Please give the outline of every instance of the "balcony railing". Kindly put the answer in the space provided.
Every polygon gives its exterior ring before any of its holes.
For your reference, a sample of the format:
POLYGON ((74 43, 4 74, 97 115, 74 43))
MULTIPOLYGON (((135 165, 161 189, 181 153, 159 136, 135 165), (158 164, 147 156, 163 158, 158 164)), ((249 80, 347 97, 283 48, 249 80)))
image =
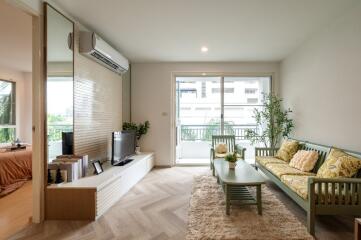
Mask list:
POLYGON ((48 127, 48 140, 51 141, 58 141, 62 139, 62 132, 72 132, 73 130, 73 125, 69 124, 49 124, 48 127))
MULTIPOLYGON (((196 141, 198 140, 203 141, 211 141, 213 135, 221 135, 221 129, 220 125, 180 125, 180 141, 196 141)), ((259 132, 257 125, 251 124, 236 125, 230 124, 225 124, 224 129, 224 135, 235 135, 236 139, 241 140, 246 140, 245 136, 248 129, 255 131, 256 133, 260 133, 259 132)))

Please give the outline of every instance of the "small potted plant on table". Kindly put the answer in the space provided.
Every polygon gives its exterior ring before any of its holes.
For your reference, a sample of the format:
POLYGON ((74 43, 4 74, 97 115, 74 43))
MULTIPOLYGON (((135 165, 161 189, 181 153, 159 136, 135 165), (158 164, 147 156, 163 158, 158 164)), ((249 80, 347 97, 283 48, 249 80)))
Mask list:
POLYGON ((234 153, 230 153, 225 156, 225 161, 227 161, 229 165, 229 169, 235 169, 237 160, 237 150, 235 149, 234 153))

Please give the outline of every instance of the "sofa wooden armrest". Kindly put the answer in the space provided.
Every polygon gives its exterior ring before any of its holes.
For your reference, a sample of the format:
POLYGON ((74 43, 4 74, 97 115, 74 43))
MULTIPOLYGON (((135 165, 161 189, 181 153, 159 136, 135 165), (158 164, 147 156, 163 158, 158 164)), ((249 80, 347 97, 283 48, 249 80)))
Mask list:
POLYGON ((307 214, 308 229, 311 234, 314 234, 315 228, 314 230, 315 215, 355 214, 360 216, 361 212, 361 178, 326 178, 308 177, 308 197, 309 195, 307 214))
POLYGON ((256 147, 255 150, 255 156, 275 156, 277 152, 280 149, 278 148, 270 148, 260 147, 256 147))
POLYGON ((308 180, 308 190, 310 198, 310 201, 312 201, 312 204, 319 205, 326 205, 331 206, 335 205, 340 206, 340 205, 349 206, 361 206, 361 202, 359 201, 361 197, 361 178, 325 178, 309 177, 308 180), (321 192, 323 194, 317 194, 321 192))

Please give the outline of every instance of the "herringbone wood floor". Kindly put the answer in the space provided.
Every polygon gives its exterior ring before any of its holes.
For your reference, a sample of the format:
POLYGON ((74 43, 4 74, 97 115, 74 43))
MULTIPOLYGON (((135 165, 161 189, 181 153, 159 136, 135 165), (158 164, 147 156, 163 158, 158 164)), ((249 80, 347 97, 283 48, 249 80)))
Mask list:
MULTIPOLYGON (((102 217, 95 222, 65 221, 48 221, 42 224, 37 225, 33 225, 13 236, 12 239, 114 239, 174 239, 179 240, 184 239, 186 231, 187 219, 187 212, 192 185, 193 175, 208 171, 208 168, 202 167, 173 167, 175 168, 156 169, 151 172, 102 217)), ((340 239, 345 240, 353 238, 353 218, 340 216, 324 216, 317 217, 316 234, 317 239, 340 239)), ((274 184, 271 182, 267 182, 267 186, 276 194, 287 207, 302 223, 306 224, 306 213, 298 206, 274 184)))
POLYGON ((12 237, 12 239, 116 239, 184 239, 186 231, 187 217, 187 212, 192 185, 194 175, 207 171, 210 168, 202 167, 176 167, 174 168, 156 169, 152 171, 139 183, 134 187, 113 207, 105 214, 95 222, 73 221, 47 221, 42 224, 32 226, 20 232, 12 237))

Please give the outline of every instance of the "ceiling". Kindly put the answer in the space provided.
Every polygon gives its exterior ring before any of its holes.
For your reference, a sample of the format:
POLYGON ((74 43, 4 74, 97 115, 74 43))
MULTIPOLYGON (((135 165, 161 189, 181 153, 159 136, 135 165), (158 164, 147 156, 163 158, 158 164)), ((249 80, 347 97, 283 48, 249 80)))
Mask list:
POLYGON ((20 10, 8 4, 4 1, 0 0, 0 66, 9 68, 20 71, 28 72, 32 72, 32 20, 31 16, 26 14, 20 10))
POLYGON ((83 24, 96 32, 126 56, 133 62, 186 61, 280 61, 316 32, 343 14, 360 0, 200 0, 76 0, 54 0, 58 5, 83 24), (206 53, 200 52, 201 46, 207 46, 210 50, 206 53))

